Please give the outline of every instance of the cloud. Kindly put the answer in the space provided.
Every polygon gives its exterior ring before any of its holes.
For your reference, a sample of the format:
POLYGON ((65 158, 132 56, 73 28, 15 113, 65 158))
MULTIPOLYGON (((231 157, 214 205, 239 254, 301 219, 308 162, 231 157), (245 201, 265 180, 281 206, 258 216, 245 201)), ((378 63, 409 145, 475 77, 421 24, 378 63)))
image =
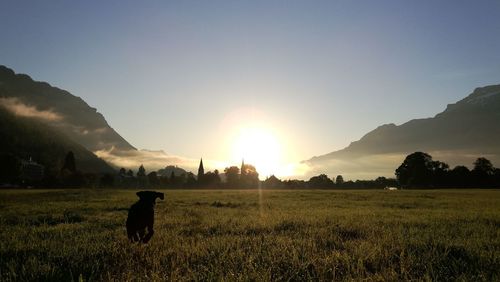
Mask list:
POLYGON ((10 98, 0 97, 0 105, 7 109, 9 111, 13 113, 18 116, 32 118, 36 118, 41 119, 47 121, 60 121, 64 118, 61 115, 51 110, 39 110, 35 107, 23 103, 16 98, 10 98))
MULTIPOLYGON (((127 169, 137 170, 140 165, 144 165, 147 171, 155 171, 161 168, 164 168, 169 165, 173 165, 178 166, 188 171, 196 172, 199 164, 199 159, 193 159, 177 156, 167 154, 163 151, 145 150, 119 150, 113 147, 109 150, 100 150, 93 152, 99 157, 118 168, 123 167, 127 169)), ((210 160, 203 160, 206 171, 216 169, 222 170, 224 166, 222 162, 210 160)))
POLYGON ((76 134, 85 136, 86 135, 99 135, 104 134, 109 130, 105 127, 101 128, 93 129, 88 129, 87 127, 79 125, 74 125, 70 123, 63 123, 57 124, 60 126, 66 128, 70 130, 76 134))
POLYGON ((172 164, 177 165, 182 165, 191 164, 191 160, 169 155, 162 151, 136 150, 119 150, 114 148, 107 150, 100 150, 93 152, 99 157, 117 167, 123 167, 129 169, 137 169, 140 165, 144 165, 147 170, 156 170, 172 164))

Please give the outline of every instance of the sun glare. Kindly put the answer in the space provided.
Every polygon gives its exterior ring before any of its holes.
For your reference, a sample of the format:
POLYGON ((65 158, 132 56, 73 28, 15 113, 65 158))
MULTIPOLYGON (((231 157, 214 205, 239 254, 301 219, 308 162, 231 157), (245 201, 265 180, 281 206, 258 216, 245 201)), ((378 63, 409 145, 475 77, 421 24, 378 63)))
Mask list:
POLYGON ((253 127, 249 128, 241 128, 233 143, 232 154, 233 160, 244 160, 246 163, 254 165, 259 173, 261 179, 276 173, 281 165, 282 159, 282 148, 276 135, 269 129, 257 127, 253 127))

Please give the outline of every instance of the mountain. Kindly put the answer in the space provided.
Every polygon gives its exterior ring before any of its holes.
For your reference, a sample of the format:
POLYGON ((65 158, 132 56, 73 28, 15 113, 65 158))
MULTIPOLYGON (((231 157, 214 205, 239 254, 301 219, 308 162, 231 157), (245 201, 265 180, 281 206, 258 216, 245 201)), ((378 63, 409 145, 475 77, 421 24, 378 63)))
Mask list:
MULTIPOLYGON (((81 153, 75 157, 81 156, 91 164, 98 159, 100 164, 95 163, 95 167, 83 165, 89 169, 96 170, 101 168, 107 170, 109 166, 102 166, 102 160, 95 158, 97 156, 116 168, 124 167, 135 170, 143 163, 149 171, 162 168, 169 164, 184 165, 193 161, 175 156, 169 155, 162 151, 138 150, 131 145, 114 130, 106 121, 103 115, 89 105, 82 99, 73 95, 67 91, 54 87, 47 83, 35 81, 25 74, 17 74, 12 70, 0 64, 0 108, 3 112, 0 118, 6 118, 7 112, 11 114, 8 118, 11 122, 22 127, 26 125, 34 130, 34 126, 28 125, 33 122, 54 136, 52 140, 63 148, 79 148, 73 150, 81 153), (15 117, 23 120, 18 122, 15 117), (88 153, 95 154, 92 158, 88 153), (84 153, 83 149, 90 151, 84 153)), ((25 139, 36 141, 26 132, 17 132, 14 124, 8 132, 1 127, 2 134, 13 136, 20 134, 13 142, 11 149, 18 145, 17 141, 25 139)), ((51 152, 48 147, 43 147, 47 152, 51 152)), ((38 132, 32 136, 37 136, 42 133, 38 132)), ((28 149, 18 148, 23 152, 28 149)))
POLYGON ((74 141, 80 144, 90 151, 94 152, 100 150, 109 150, 113 148, 120 150, 136 150, 113 129, 108 124, 102 114, 98 113, 96 109, 91 107, 83 100, 64 90, 54 87, 47 83, 32 80, 28 75, 22 74, 17 74, 12 70, 4 66, 0 66, 0 105, 19 116, 24 117, 34 117, 46 124, 50 125, 74 141))
POLYGON ((28 160, 31 158, 37 162, 45 166, 46 173, 50 175, 57 175, 63 166, 65 155, 72 150, 75 156, 77 169, 83 172, 98 173, 111 173, 115 171, 106 162, 100 159, 81 145, 71 140, 53 128, 37 120, 27 117, 19 117, 12 113, 0 107, 0 155, 9 154, 21 159, 28 160))
POLYGON ((391 165, 398 165, 401 156, 417 151, 423 151, 428 152, 437 159, 444 161, 449 161, 451 165, 462 164, 470 165, 474 158, 481 156, 489 158, 495 163, 500 163, 500 85, 493 85, 475 89, 472 93, 465 98, 453 104, 448 105, 444 111, 431 118, 418 119, 412 120, 401 125, 389 124, 383 125, 368 133, 359 140, 352 143, 346 148, 323 155, 314 157, 304 162, 314 167, 326 167, 332 164, 342 164, 368 172, 375 172, 392 176, 396 166, 392 166, 392 171, 386 171, 391 165), (371 158, 374 163, 369 163, 371 158))

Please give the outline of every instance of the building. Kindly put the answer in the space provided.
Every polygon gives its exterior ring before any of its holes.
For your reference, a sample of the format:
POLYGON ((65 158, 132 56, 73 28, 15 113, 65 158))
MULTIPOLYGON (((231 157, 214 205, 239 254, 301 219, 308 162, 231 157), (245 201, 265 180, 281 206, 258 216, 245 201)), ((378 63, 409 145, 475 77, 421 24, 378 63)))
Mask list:
POLYGON ((44 166, 41 165, 35 162, 30 158, 31 159, 27 161, 25 160, 21 160, 20 178, 23 183, 28 183, 37 182, 42 180, 44 176, 44 166))
POLYGON ((198 181, 200 181, 203 177, 205 173, 204 174, 204 170, 203 161, 201 157, 199 166, 198 171, 198 181))

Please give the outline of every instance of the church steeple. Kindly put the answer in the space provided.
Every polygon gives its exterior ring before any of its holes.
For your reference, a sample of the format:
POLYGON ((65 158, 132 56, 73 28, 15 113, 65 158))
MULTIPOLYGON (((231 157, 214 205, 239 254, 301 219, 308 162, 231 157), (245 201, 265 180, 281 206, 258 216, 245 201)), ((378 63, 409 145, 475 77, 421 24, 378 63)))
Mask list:
POLYGON ((198 180, 200 180, 204 175, 204 170, 203 161, 201 157, 200 162, 198 170, 198 180))
POLYGON ((242 161, 240 171, 240 175, 244 175, 245 174, 244 170, 245 162, 244 164, 244 159, 242 159, 242 161))

